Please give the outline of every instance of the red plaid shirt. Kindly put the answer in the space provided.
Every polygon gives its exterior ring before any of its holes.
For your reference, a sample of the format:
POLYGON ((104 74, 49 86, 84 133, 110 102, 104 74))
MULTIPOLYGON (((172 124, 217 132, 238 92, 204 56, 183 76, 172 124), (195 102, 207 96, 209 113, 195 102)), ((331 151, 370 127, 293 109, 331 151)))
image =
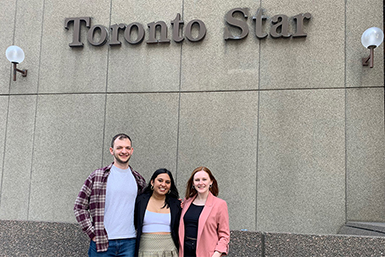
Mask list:
MULTIPOLYGON (((75 202, 74 210, 75 216, 83 231, 88 235, 91 240, 95 237, 95 241, 98 252, 107 251, 108 247, 108 237, 104 225, 104 217, 106 193, 107 179, 108 176, 113 163, 103 168, 98 169, 91 173, 83 185, 75 202)), ((138 194, 141 193, 146 185, 145 179, 137 172, 130 167, 138 186, 138 194)))

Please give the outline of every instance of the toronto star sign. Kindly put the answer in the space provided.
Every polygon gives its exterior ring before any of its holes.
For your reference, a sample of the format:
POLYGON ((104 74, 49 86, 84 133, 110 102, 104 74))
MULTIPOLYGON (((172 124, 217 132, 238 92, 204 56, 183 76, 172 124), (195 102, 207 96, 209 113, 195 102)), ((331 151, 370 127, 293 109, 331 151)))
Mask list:
MULTIPOLYGON (((145 37, 145 31, 144 26, 140 23, 134 22, 127 25, 122 23, 112 25, 108 28, 102 25, 95 25, 91 26, 91 17, 75 17, 65 19, 65 28, 69 31, 69 25, 73 23, 73 27, 72 42, 68 45, 71 47, 81 47, 84 45, 81 40, 81 25, 85 23, 86 28, 88 28, 87 35, 87 41, 94 46, 102 46, 108 41, 110 46, 122 45, 119 36, 119 32, 123 30, 123 36, 126 42, 133 45, 142 43, 145 37)), ((306 37, 307 35, 304 31, 304 26, 305 20, 311 20, 311 13, 301 13, 289 18, 287 15, 281 14, 276 15, 271 18, 264 16, 262 7, 258 9, 252 18, 255 24, 253 28, 255 36, 259 39, 264 39, 269 35, 273 38, 291 38, 306 37), (289 28, 289 22, 294 21, 294 30, 292 34, 289 28), (264 32, 266 23, 270 23, 269 33, 264 32)), ((202 20, 196 19, 191 20, 185 25, 178 12, 175 19, 171 21, 172 29, 172 40, 178 43, 182 42, 185 38, 191 42, 198 42, 203 40, 207 31, 206 25, 202 20)), ((249 12, 249 8, 234 8, 227 12, 224 17, 226 24, 223 36, 224 40, 240 40, 248 36, 249 32, 249 27, 247 23, 249 12), (230 32, 230 27, 237 28, 239 34, 235 35, 230 32), (235 17, 237 13, 241 15, 241 18, 235 17)), ((149 29, 146 44, 169 43, 171 41, 168 37, 168 29, 167 24, 163 21, 147 23, 149 29)))

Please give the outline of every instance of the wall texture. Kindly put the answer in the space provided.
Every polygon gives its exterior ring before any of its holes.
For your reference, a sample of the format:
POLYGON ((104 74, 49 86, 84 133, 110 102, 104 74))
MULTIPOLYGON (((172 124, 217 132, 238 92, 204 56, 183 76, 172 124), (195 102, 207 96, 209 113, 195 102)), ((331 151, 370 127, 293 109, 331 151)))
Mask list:
MULTIPOLYGON (((375 65, 373 69, 361 66, 361 59, 370 53, 359 43, 363 31, 371 26, 383 27, 383 1, 307 1, 303 0, 179 1, 160 0, 155 2, 126 0, 103 1, 99 0, 89 1, 0 0, 0 23, 1 51, 14 44, 24 48, 26 59, 19 67, 28 69, 28 77, 11 81, 11 66, 3 55, 0 61, 0 219, 74 223, 73 204, 82 184, 91 171, 113 161, 107 149, 113 135, 124 131, 133 137, 134 154, 131 165, 148 179, 155 169, 163 167, 170 169, 175 175, 181 195, 192 169, 202 165, 209 167, 218 179, 221 198, 225 199, 229 206, 231 228, 275 232, 334 234, 347 220, 370 221, 384 221, 385 176, 384 143, 384 85, 383 46, 375 50, 375 65), (69 48, 73 35, 73 24, 64 29, 64 19, 70 17, 92 17, 92 25, 99 24, 108 27, 113 24, 138 22, 145 26, 145 41, 137 45, 127 44, 120 33, 121 46, 92 46, 87 41, 87 27, 81 25, 81 37, 84 47, 69 48), (179 12, 185 24, 194 19, 201 19, 208 29, 205 39, 195 43, 185 39, 182 43, 146 44, 148 33, 147 23, 164 20, 169 29, 167 38, 171 39, 172 21, 179 12), (267 20, 263 27, 268 33, 272 16, 277 14, 294 15, 309 12, 313 17, 305 24, 306 38, 255 38, 253 15, 262 7, 267 20), (236 7, 249 8, 247 22, 250 32, 243 40, 224 41, 225 13, 236 7)), ((289 32, 294 33, 294 24, 291 20, 289 32)), ((240 34, 235 27, 231 33, 240 34)), ((246 20, 237 13, 237 19, 246 20)))

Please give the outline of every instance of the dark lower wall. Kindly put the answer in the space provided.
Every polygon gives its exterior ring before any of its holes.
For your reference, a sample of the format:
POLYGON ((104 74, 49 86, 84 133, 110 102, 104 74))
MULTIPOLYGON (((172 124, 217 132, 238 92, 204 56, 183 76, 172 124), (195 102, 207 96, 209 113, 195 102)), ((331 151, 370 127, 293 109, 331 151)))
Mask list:
MULTIPOLYGON (((269 256, 381 256, 385 254, 385 237, 366 237, 339 235, 310 235, 282 233, 268 233, 241 231, 231 231, 230 251, 229 256, 237 257, 240 256, 260 257, 269 256)), ((41 222, 0 220, 0 256, 42 256, 46 257, 53 256, 68 256, 72 257, 83 256, 87 256, 88 244, 89 240, 82 232, 77 224, 65 223, 53 223, 41 222)))
MULTIPOLYGON (((330 235, 312 235, 294 234, 272 233, 264 233, 264 251, 261 256, 315 256, 319 257, 324 256, 347 256, 351 257, 356 256, 383 256, 385 253, 385 238, 381 237, 368 237, 352 236, 330 235)), ((235 254, 234 256, 239 256, 235 254)))
POLYGON ((88 247, 87 246, 88 238, 81 230, 77 224, 65 223, 32 222, 30 221, 16 221, 0 220, 0 256, 55 256, 69 256, 73 257, 80 256, 87 256, 88 247))

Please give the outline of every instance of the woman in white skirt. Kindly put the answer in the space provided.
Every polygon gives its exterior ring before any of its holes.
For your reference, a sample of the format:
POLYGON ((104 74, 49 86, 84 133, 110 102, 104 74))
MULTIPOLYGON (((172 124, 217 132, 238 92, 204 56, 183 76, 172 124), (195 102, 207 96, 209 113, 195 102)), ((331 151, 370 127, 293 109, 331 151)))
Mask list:
POLYGON ((178 237, 179 222, 181 211, 181 203, 179 199, 178 191, 175 185, 174 180, 170 171, 166 169, 158 169, 152 176, 148 185, 142 194, 137 197, 135 207, 135 213, 134 220, 137 231, 136 246, 135 256, 144 257, 178 257, 179 242, 178 237))

